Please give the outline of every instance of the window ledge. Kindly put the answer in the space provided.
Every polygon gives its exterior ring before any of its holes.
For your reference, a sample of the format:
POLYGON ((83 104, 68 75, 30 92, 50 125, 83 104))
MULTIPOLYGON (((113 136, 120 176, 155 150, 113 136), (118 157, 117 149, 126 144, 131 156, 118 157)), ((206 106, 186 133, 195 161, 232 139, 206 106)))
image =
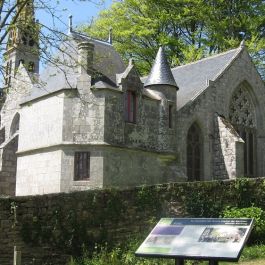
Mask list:
POLYGON ((73 183, 74 186, 83 186, 87 185, 90 181, 90 179, 86 179, 88 180, 74 180, 73 183))
POLYGON ((126 124, 134 125, 138 124, 135 122, 125 121, 126 124))

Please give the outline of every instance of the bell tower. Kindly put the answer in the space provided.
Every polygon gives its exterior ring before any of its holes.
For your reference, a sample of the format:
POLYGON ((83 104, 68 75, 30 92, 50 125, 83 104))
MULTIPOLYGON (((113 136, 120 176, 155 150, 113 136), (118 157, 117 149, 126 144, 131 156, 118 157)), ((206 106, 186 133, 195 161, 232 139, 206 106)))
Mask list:
POLYGON ((39 73, 39 27, 37 22, 35 21, 34 6, 33 0, 23 1, 17 0, 17 11, 16 11, 18 15, 16 21, 13 20, 9 29, 9 33, 6 51, 4 55, 5 59, 5 86, 9 87, 12 81, 16 74, 18 67, 22 63, 29 72, 34 73, 39 73))

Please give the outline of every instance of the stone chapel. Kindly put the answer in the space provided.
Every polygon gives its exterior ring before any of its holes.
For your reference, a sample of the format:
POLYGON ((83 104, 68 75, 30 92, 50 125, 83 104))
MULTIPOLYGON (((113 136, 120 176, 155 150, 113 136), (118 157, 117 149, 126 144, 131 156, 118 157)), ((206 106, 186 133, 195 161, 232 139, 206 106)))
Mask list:
POLYGON ((51 64, 40 73, 39 68, 39 55, 37 39, 38 26, 34 18, 33 5, 29 4, 21 14, 18 20, 21 26, 11 29, 5 55, 5 87, 2 98, 0 137, 0 195, 34 195, 110 187, 123 188, 144 185, 183 181, 226 180, 245 176, 249 177, 264 176, 265 146, 265 90, 264 83, 255 67, 243 42, 238 48, 191 63, 170 69, 163 47, 160 47, 148 77, 140 77, 132 61, 126 66, 112 45, 111 36, 108 41, 95 39, 75 31, 70 20, 68 37, 62 44, 58 58, 63 63, 58 67, 51 64))

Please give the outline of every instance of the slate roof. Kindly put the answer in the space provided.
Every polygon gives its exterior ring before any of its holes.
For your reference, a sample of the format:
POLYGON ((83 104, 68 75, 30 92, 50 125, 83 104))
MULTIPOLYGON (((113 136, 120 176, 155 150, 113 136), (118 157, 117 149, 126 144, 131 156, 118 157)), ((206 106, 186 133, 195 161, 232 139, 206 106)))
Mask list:
POLYGON ((125 71, 125 66, 119 54, 118 54, 110 43, 91 38, 83 34, 75 32, 71 32, 69 36, 69 40, 67 40, 61 45, 60 49, 61 51, 57 54, 59 64, 55 65, 50 64, 41 74, 39 78, 39 83, 35 84, 30 94, 25 97, 22 104, 41 97, 54 93, 63 89, 73 89, 77 88, 78 67, 77 66, 78 51, 77 46, 78 42, 83 41, 88 41, 94 44, 94 51, 93 66, 94 70, 102 76, 102 81, 98 77, 93 83, 94 86, 100 85, 100 89, 104 84, 104 87, 113 87, 116 83, 116 74, 125 71))
POLYGON ((178 87, 173 76, 169 65, 163 48, 164 47, 160 47, 157 54, 151 70, 149 75, 144 84, 145 87, 157 85, 168 85, 176 87, 177 90, 179 88, 178 87))
POLYGON ((174 77, 177 83, 179 88, 177 96, 177 108, 180 109, 189 102, 193 100, 209 86, 209 80, 215 81, 220 74, 227 68, 238 55, 243 48, 244 47, 241 47, 219 54, 185 65, 181 66, 171 69, 174 77))
MULTIPOLYGON (((77 67, 72 66, 76 64, 77 54, 77 45, 78 41, 92 41, 95 47, 95 61, 94 68, 103 77, 93 81, 94 86, 100 88, 115 88, 117 83, 116 75, 125 72, 125 66, 121 58, 110 43, 93 39, 85 35, 71 31, 71 39, 63 44, 61 48, 64 52, 59 53, 59 60, 63 62, 59 67, 50 65, 47 68, 40 76, 40 80, 39 84, 35 84, 30 94, 26 96, 22 103, 25 103, 30 101, 64 89, 75 89, 77 86, 77 67)), ((219 54, 188 64, 171 69, 165 65, 165 57, 162 52, 158 53, 158 62, 154 64, 154 68, 149 76, 149 80, 144 76, 142 80, 147 87, 152 84, 167 84, 175 86, 179 88, 177 98, 177 106, 178 110, 188 103, 192 101, 209 86, 209 80, 215 81, 233 61, 244 48, 244 46, 219 54), (160 75, 158 69, 162 72, 160 75)))

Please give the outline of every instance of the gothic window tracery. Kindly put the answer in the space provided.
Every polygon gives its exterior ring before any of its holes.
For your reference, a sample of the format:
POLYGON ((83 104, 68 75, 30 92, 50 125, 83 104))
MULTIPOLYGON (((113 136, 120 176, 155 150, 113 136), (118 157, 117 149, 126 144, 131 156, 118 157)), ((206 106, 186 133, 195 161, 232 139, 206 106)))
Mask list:
POLYGON ((251 100, 246 89, 242 87, 236 91, 232 97, 231 103, 230 104, 229 117, 232 124, 237 125, 242 125, 246 127, 253 128, 257 127, 256 126, 255 114, 254 105, 251 100))
POLYGON ((249 176, 251 177, 255 176, 255 171, 256 171, 255 167, 256 147, 256 130, 257 124, 256 120, 255 107, 247 90, 244 86, 240 86, 234 93, 232 96, 229 109, 229 118, 231 122, 234 126, 238 133, 245 142, 244 147, 244 172, 245 176, 249 176))

